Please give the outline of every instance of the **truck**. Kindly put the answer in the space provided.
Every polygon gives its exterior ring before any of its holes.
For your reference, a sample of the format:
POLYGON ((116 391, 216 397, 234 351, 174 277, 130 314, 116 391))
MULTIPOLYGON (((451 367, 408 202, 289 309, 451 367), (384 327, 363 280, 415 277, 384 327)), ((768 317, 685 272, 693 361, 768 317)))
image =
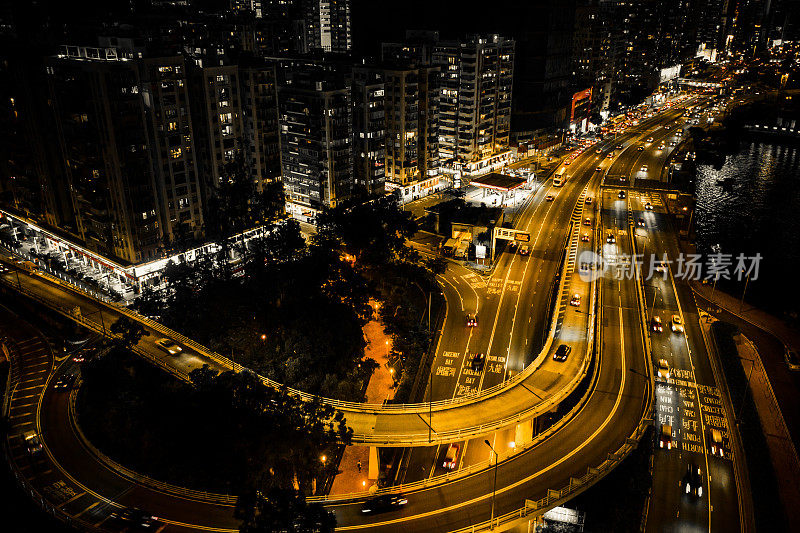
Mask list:
POLYGON ((565 169, 561 168, 554 174, 553 181, 553 186, 560 187, 564 185, 567 181, 569 176, 566 173, 565 169))

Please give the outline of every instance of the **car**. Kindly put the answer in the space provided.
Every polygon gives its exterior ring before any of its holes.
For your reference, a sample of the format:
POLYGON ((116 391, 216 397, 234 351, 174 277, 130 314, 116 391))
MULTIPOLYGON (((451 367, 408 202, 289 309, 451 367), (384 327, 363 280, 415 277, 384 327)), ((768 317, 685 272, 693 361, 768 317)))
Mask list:
POLYGON ((672 439, 672 426, 664 423, 661 427, 661 431, 659 437, 659 448, 665 448, 668 450, 670 450, 673 444, 672 439))
POLYGON ((638 151, 642 151, 644 150, 644 146, 640 145, 637 148, 638 151))
POLYGON ((569 166, 571 163, 571 159, 568 159, 562 163, 566 166, 569 166))
POLYGON ((666 359, 663 358, 658 360, 657 367, 657 376, 662 379, 667 380, 670 376, 670 370, 669 365, 666 359))
POLYGON ((595 153, 598 154, 602 154, 602 150, 598 148, 598 149, 595 150, 595 153))
POLYGON ((580 306, 581 300, 581 295, 576 293, 572 296, 572 297, 570 301, 570 305, 576 307, 580 306))
POLYGON ((618 193, 618 198, 621 199, 625 199, 626 197, 626 192, 622 190, 621 189, 618 193))
POLYGON ((42 451, 43 447, 40 438, 38 434, 34 432, 28 432, 23 435, 23 439, 26 447, 27 452, 32 455, 35 455, 42 451))
POLYGON ((682 137, 683 132, 681 131, 677 131, 675 135, 678 137, 682 137))
POLYGON ((470 364, 472 370, 479 372, 483 370, 486 361, 486 357, 485 353, 475 353, 472 357, 470 364))
POLYGON ((659 150, 663 150, 665 148, 665 144, 663 142, 659 144, 658 148, 659 150))
POLYGON ((589 234, 585 233, 581 234, 581 241, 584 242, 589 242, 590 239, 589 234))
POLYGON ((76 374, 67 374, 56 381, 54 385, 54 389, 64 391, 73 389, 76 378, 76 374))
POLYGON ((591 219, 587 217, 585 219, 584 217, 583 224, 585 226, 591 226, 591 219))
POLYGON ((361 511, 364 514, 368 514, 381 513, 396 510, 405 506, 408 502, 407 498, 400 494, 385 494, 369 499, 362 504, 361 511))
POLYGON ((147 513, 137 508, 123 508, 119 510, 112 512, 110 516, 112 520, 123 523, 138 530, 142 530, 155 531, 159 526, 158 518, 147 513))
POLYGON ((606 157, 609 158, 613 158, 614 156, 614 152, 609 152, 611 153, 608 153, 606 157))
POLYGON ((616 242, 615 239, 615 237, 612 232, 607 235, 606 241, 607 243, 612 244, 616 242))
POLYGON ((551 194, 548 194, 545 198, 546 201, 553 201, 555 198, 555 196, 551 194))
POLYGON ((455 469, 458 461, 458 455, 460 447, 457 443, 451 443, 448 448, 442 465, 445 469, 451 470, 455 469))
POLYGON ((554 360, 563 362, 567 360, 567 358, 571 351, 571 346, 564 344, 560 344, 557 349, 553 356, 554 360))
POLYGON ((595 170, 597 172, 602 172, 602 168, 601 166, 597 166, 595 170))
POLYGON ((646 165, 642 165, 640 169, 643 172, 647 172, 648 170, 648 166, 646 165))
POLYGON ((654 332, 659 332, 659 333, 663 331, 663 326, 661 320, 662 319, 658 316, 656 315, 652 317, 651 322, 651 330, 654 332))
POLYGON ((711 451, 712 455, 717 455, 722 458, 724 455, 722 438, 722 434, 720 430, 716 428, 710 428, 710 439, 711 451))
POLYGON ((470 313, 466 315, 466 323, 467 327, 476 327, 478 324, 478 318, 476 313, 470 313))
POLYGON ((616 148, 617 150, 621 150, 623 149, 623 145, 619 144, 621 145, 617 145, 616 148))
POLYGON ((86 359, 86 355, 83 351, 74 355, 72 358, 73 362, 80 363, 84 363, 86 359))
POLYGON ((651 202, 647 201, 644 206, 645 210, 653 210, 653 206, 652 206, 651 202))
POLYGON ((585 198, 585 204, 591 204, 593 202, 593 198, 589 196, 585 198))
POLYGON ((654 140, 652 136, 651 136, 646 139, 646 142, 653 142, 653 140, 654 140))
POLYGON ((519 249, 519 255, 524 256, 528 256, 530 253, 530 249, 528 245, 521 245, 519 249))
POLYGON ((645 220, 641 217, 639 217, 637 221, 637 226, 641 227, 645 227, 645 220))
POLYGON ((671 322, 670 326, 673 333, 684 333, 684 328, 682 320, 679 315, 676 314, 671 316, 671 322))
POLYGON ((695 463, 690 463, 687 467, 687 471, 683 478, 682 483, 684 490, 684 494, 698 498, 702 497, 703 490, 702 485, 703 484, 702 473, 699 467, 695 463))
POLYGON ((165 338, 160 338, 156 343, 160 348, 172 355, 179 354, 183 349, 173 341, 169 339, 165 338))
POLYGON ((670 141, 669 144, 670 147, 674 147, 678 144, 674 141, 670 141))
POLYGON ((786 363, 790 370, 795 371, 800 371, 800 360, 797 353, 788 349, 784 349, 784 358, 786 363))

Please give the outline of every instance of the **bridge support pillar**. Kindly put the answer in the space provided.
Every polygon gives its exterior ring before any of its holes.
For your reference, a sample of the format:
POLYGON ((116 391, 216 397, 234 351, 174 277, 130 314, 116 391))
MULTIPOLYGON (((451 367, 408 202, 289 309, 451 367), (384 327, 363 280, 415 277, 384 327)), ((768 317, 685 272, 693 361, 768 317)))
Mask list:
POLYGON ((533 436, 533 419, 531 419, 520 423, 516 425, 515 434, 515 442, 517 447, 524 445, 531 441, 533 436))
POLYGON ((371 480, 377 480, 379 476, 379 465, 378 450, 376 446, 369 446, 368 473, 368 478, 371 480))

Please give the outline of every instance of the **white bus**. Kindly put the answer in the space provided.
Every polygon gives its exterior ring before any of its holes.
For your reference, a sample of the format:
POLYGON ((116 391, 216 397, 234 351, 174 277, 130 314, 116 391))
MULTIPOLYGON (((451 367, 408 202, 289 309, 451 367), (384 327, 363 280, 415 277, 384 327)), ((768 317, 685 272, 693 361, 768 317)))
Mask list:
POLYGON ((564 185, 567 181, 569 176, 566 173, 564 168, 560 168, 554 175, 553 180, 553 186, 560 187, 564 185))

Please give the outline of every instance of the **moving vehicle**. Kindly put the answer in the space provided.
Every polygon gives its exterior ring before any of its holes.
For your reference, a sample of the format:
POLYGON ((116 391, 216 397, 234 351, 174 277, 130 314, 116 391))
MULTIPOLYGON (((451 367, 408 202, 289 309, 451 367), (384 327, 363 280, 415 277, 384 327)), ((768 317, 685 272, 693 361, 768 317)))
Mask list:
POLYGON ((571 351, 571 347, 565 344, 558 345, 558 347, 553 357, 557 361, 566 361, 568 356, 571 351))
POLYGON ((54 389, 63 391, 72 389, 76 380, 76 374, 67 374, 56 381, 54 385, 54 389))
POLYGON ((577 293, 575 293, 572 297, 570 301, 570 305, 576 307, 580 306, 581 300, 581 295, 577 293))
POLYGON ((784 358, 786 363, 790 370, 795 371, 800 371, 800 359, 797 353, 791 350, 785 349, 784 354, 784 358))
POLYGON ((670 376, 670 372, 669 365, 666 359, 662 358, 663 359, 659 359, 657 366, 657 374, 659 378, 667 380, 670 376))
POLYGON ((470 365, 471 365, 471 369, 478 372, 482 371, 485 365, 486 357, 485 353, 475 353, 472 358, 470 365))
POLYGON ((651 323, 651 327, 652 331, 657 332, 662 332, 663 330, 662 322, 660 317, 656 315, 652 317, 651 323))
POLYGON ((545 198, 546 201, 553 201, 555 197, 554 195, 550 194, 548 194, 545 198))
POLYGON ((672 315, 671 320, 671 329, 673 333, 684 333, 684 328, 681 317, 678 315, 672 315))
POLYGON ((459 445, 456 443, 451 443, 448 448, 443 463, 443 467, 449 470, 455 469, 457 462, 459 451, 459 445))
POLYGON ((183 349, 173 341, 166 338, 162 338, 155 342, 160 348, 172 355, 179 354, 183 349))
POLYGON ((593 200, 593 198, 589 196, 588 195, 585 199, 585 204, 591 204, 593 200))
POLYGON ((643 172, 647 172, 648 171, 648 167, 645 163, 645 165, 642 165, 640 169, 642 173, 643 172))
POLYGON ((588 234, 584 233, 581 236, 581 241, 584 242, 589 242, 590 239, 588 234))
POLYGON ((591 219, 587 217, 585 219, 584 217, 583 224, 585 226, 591 226, 591 219))
POLYGON ((566 183, 568 179, 568 175, 566 173, 564 169, 560 169, 553 177, 553 187, 562 187, 566 183))
POLYGON ((659 448, 665 448, 668 450, 670 450, 672 446, 672 425, 663 424, 661 427, 661 431, 659 437, 659 448))
POLYGON ((712 455, 717 455, 722 458, 724 455, 722 439, 722 434, 720 430, 715 428, 711 428, 710 432, 710 436, 711 448, 712 455))
POLYGON ((596 172, 600 172, 602 171, 602 167, 601 166, 597 166, 595 170, 596 172))
POLYGON ((524 256, 528 256, 530 253, 530 249, 528 245, 521 245, 519 249, 519 255, 524 256))
POLYGON ((606 238, 607 243, 612 244, 616 242, 615 237, 612 232, 607 235, 607 240, 606 238))
POLYGON ((466 315, 466 325, 469 327, 475 327, 478 325, 478 321, 477 314, 475 313, 470 313, 466 315))
POLYGON ((682 483, 685 494, 698 498, 702 497, 703 490, 702 485, 703 484, 702 473, 699 467, 695 463, 690 463, 687 468, 687 471, 683 478, 682 483))
POLYGON ((645 210, 652 210, 653 208, 651 202, 647 201, 645 204, 645 210))
POLYGON ((651 136, 646 139, 646 142, 653 142, 653 140, 654 140, 652 136, 651 136))
POLYGON ((644 150, 644 146, 640 145, 637 147, 637 151, 642 151, 644 150))
POLYGON ((23 435, 24 442, 27 450, 29 454, 33 455, 37 454, 42 451, 43 447, 40 438, 38 434, 34 432, 28 432, 23 435))
POLYGON ((110 514, 111 519, 125 524, 130 527, 140 530, 155 531, 159 525, 157 517, 148 514, 137 508, 123 508, 110 514))
POLYGON ((637 221, 637 225, 640 227, 645 227, 645 220, 641 217, 639 217, 637 221))
POLYGON ((409 501, 403 495, 397 494, 385 494, 368 500, 362 504, 361 512, 365 514, 381 513, 399 509, 406 505, 409 501))

